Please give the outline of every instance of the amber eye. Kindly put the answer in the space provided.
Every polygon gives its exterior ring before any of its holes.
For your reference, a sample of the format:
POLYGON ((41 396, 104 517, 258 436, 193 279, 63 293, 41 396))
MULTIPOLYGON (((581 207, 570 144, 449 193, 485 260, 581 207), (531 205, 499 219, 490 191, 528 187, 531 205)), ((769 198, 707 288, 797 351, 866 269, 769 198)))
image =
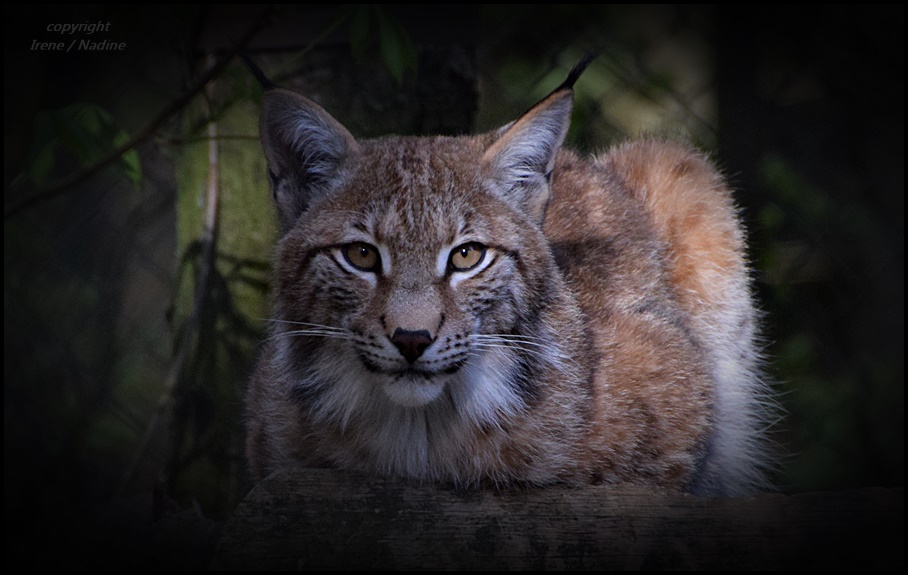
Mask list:
POLYGON ((471 242, 459 246, 453 249, 450 255, 450 267, 456 271, 466 271, 475 267, 483 261, 486 250, 485 246, 475 242, 471 242))
POLYGON ((377 248, 366 243, 360 242, 353 243, 344 245, 341 250, 347 262, 357 269, 364 271, 376 271, 379 264, 379 254, 377 248))

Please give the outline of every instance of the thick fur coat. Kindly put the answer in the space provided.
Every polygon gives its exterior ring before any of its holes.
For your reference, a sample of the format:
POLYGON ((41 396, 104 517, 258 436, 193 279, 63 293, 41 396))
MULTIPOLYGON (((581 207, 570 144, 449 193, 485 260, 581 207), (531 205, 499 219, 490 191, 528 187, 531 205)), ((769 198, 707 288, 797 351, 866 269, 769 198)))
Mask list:
POLYGON ((759 374, 755 308, 751 297, 743 234, 730 191, 711 162, 686 145, 656 140, 630 142, 591 159, 560 148, 569 124, 575 71, 570 80, 512 123, 492 133, 460 137, 393 137, 359 141, 316 103, 287 90, 266 91, 262 115, 262 138, 282 230, 275 267, 273 323, 247 396, 249 466, 256 479, 285 466, 329 466, 411 478, 469 483, 638 482, 708 494, 740 495, 765 486, 768 461, 764 432, 771 402, 759 374))

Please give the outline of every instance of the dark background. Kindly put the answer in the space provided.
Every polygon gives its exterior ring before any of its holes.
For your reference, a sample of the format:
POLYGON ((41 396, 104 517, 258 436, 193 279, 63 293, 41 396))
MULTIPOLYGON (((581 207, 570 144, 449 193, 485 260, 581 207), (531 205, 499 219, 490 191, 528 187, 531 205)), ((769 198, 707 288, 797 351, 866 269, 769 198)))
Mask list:
POLYGON ((497 6, 380 7, 306 5, 297 7, 102 6, 5 5, 4 18, 4 521, 19 535, 7 541, 5 565, 56 566, 83 555, 86 566, 99 559, 90 553, 47 553, 90 537, 80 525, 106 525, 108 516, 143 518, 190 510, 200 526, 227 516, 248 488, 241 452, 243 385, 264 327, 273 222, 253 117, 261 90, 234 58, 205 92, 194 88, 209 67, 240 41, 267 72, 316 99, 359 136, 387 133, 455 133, 492 128, 511 120, 554 87, 587 50, 603 52, 579 82, 570 145, 592 151, 644 132, 682 136, 711 152, 735 188, 750 235, 756 294, 764 311, 767 366, 785 413, 772 432, 786 452, 776 483, 786 492, 903 485, 904 425, 903 371, 904 21, 903 6, 717 7, 497 6), (204 194, 188 186, 204 180, 207 120, 218 120, 223 207, 214 244, 201 231, 204 194), (77 38, 124 42, 125 50, 51 52, 31 50, 33 41, 70 41, 77 38), (107 32, 62 37, 47 30, 49 23, 111 22, 107 32), (85 178, 86 171, 131 137, 140 140, 126 155, 85 178))

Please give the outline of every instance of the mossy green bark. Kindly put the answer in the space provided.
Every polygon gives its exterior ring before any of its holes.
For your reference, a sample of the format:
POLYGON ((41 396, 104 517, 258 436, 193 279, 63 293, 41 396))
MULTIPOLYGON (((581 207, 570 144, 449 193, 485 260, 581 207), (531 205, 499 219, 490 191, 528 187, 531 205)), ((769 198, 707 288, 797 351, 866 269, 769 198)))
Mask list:
POLYGON ((174 380, 173 449, 168 477, 173 495, 193 494, 207 510, 228 510, 243 488, 242 407, 245 383, 254 360, 255 350, 264 333, 268 307, 271 255, 276 234, 276 223, 267 183, 266 168, 258 139, 258 102, 242 95, 249 86, 232 81, 230 73, 209 91, 207 100, 199 98, 183 118, 189 135, 177 162, 177 245, 180 270, 174 317, 176 330, 175 351, 179 372, 174 380), (214 223, 213 258, 208 256, 206 227, 214 223), (211 117, 218 135, 212 140, 206 122, 211 117), (208 202, 217 201, 216 217, 209 215, 208 202), (216 178, 217 192, 213 196, 208 190, 211 178, 216 178), (217 147, 213 161, 210 156, 212 143, 217 147))

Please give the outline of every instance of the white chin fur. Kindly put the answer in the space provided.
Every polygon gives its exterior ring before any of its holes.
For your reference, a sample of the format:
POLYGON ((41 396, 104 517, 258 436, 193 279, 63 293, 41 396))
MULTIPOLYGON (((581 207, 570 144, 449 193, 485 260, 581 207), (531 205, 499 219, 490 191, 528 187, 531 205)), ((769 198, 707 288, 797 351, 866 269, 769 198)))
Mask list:
POLYGON ((442 381, 427 381, 421 378, 416 379, 402 378, 395 381, 383 384, 382 389, 392 402, 403 407, 420 407, 428 404, 440 396, 444 388, 445 383, 442 381))

